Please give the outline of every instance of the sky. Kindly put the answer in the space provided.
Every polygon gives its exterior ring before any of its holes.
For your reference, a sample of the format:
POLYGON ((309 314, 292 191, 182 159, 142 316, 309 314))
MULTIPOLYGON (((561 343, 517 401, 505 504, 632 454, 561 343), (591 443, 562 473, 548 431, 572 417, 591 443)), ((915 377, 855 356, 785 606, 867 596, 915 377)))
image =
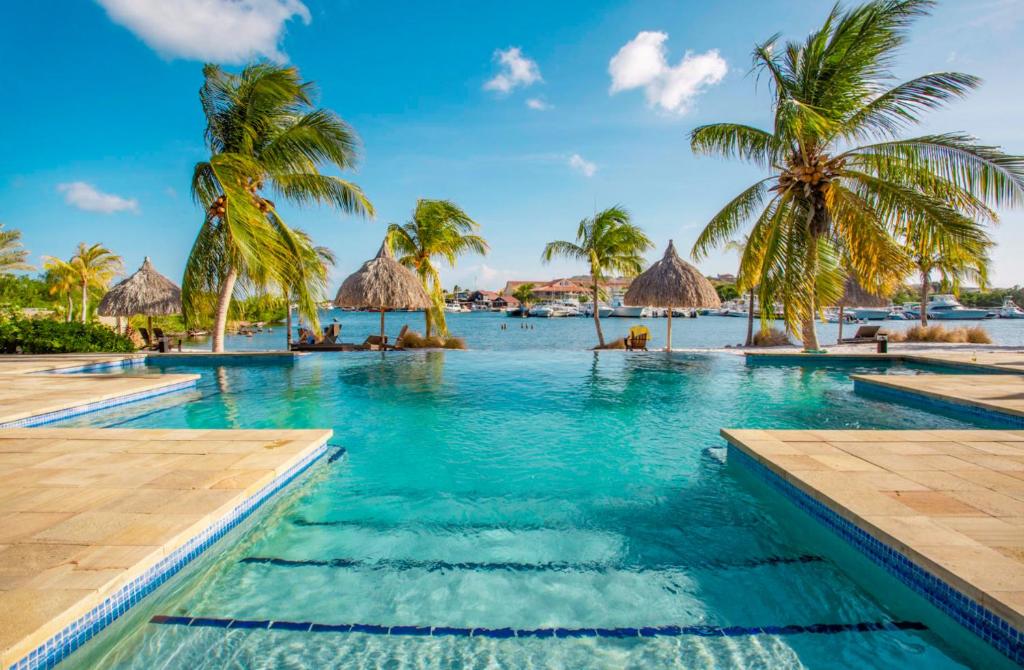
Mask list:
MULTIPOLYGON (((79 242, 101 242, 123 256, 129 272, 150 256, 158 269, 178 281, 203 215, 188 195, 192 166, 208 157, 198 96, 204 61, 234 68, 256 58, 291 64, 318 87, 317 105, 334 110, 354 128, 363 142, 357 170, 343 175, 363 187, 378 212, 371 221, 323 208, 278 207, 288 223, 306 230, 338 255, 331 289, 377 251, 387 223, 407 221, 418 197, 452 199, 477 221, 492 250, 486 257, 466 256, 442 274, 446 285, 493 289, 512 279, 541 279, 584 273, 583 265, 565 261, 542 264, 541 250, 552 239, 572 239, 579 220, 611 205, 623 205, 657 245, 648 258, 657 259, 670 238, 687 252, 704 224, 731 198, 761 175, 755 166, 692 154, 687 134, 700 124, 731 120, 765 127, 770 119, 770 92, 750 72, 752 46, 776 33, 799 40, 821 23, 831 3, 820 0, 557 0, 504 2, 305 0, 71 0, 59 3, 6 2, 0 8, 0 82, 6 103, 0 109, 0 223, 21 230, 34 264, 44 255, 69 257, 79 242)), ((904 80, 930 71, 957 70, 981 76, 985 84, 968 99, 930 116, 920 132, 964 131, 1011 153, 1024 154, 1024 0, 946 0, 916 25, 895 69, 904 80)), ((1001 212, 992 282, 999 287, 1024 283, 1024 210, 1001 212)), ((736 254, 721 251, 699 263, 706 275, 735 272, 736 254)))

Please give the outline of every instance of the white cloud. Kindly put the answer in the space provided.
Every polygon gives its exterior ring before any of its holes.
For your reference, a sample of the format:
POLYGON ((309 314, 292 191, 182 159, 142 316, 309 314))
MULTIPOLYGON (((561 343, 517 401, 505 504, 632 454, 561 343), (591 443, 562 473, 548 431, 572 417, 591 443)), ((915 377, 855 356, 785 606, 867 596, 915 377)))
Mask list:
POLYGON ((526 104, 528 108, 539 111, 544 111, 550 109, 551 105, 540 98, 531 98, 526 100, 526 104))
POLYGON ((669 36, 665 32, 643 31, 622 47, 610 61, 608 69, 612 79, 610 94, 643 87, 649 105, 658 106, 668 111, 684 114, 689 110, 692 100, 708 86, 719 83, 729 71, 726 62, 714 48, 703 54, 687 53, 677 65, 672 66, 667 62, 665 43, 669 36))
POLYGON ((523 55, 520 47, 511 47, 505 50, 497 50, 493 57, 501 64, 501 71, 494 77, 486 82, 483 88, 487 90, 494 90, 504 94, 519 86, 527 87, 535 83, 543 81, 537 63, 523 55))
POLYGON ((129 29, 144 42, 163 56, 227 63, 240 63, 256 57, 264 57, 280 62, 287 60, 279 45, 283 36, 285 23, 296 16, 308 25, 311 20, 310 12, 301 0, 96 0, 106 11, 111 20, 129 29))
POLYGON ((568 161, 569 166, 578 171, 588 178, 593 176, 597 170, 597 166, 595 163, 588 161, 578 154, 573 154, 568 161))
POLYGON ((137 213, 139 209, 137 200, 125 198, 100 191, 90 184, 81 181, 62 183, 57 186, 57 190, 64 194, 65 202, 81 210, 108 214, 123 211, 129 211, 137 213))

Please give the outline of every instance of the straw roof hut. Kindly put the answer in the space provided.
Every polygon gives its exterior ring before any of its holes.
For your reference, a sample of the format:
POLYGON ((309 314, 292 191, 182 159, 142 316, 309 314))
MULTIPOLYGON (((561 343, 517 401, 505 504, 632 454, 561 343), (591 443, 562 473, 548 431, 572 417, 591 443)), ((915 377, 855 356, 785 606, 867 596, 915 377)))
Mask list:
POLYGON ((851 276, 846 279, 843 298, 836 305, 839 309, 839 330, 837 343, 841 343, 843 336, 843 329, 845 313, 845 308, 850 307, 879 308, 889 307, 891 302, 888 298, 876 295, 870 292, 862 286, 851 276))
POLYGON ((335 306, 380 311, 381 337, 383 341, 384 335, 385 311, 389 309, 428 309, 432 304, 431 299, 423 287, 420 279, 410 270, 395 260, 390 247, 385 240, 374 258, 364 263, 359 270, 348 277, 341 285, 334 301, 335 306))
POLYGON ((668 309, 667 341, 666 350, 671 350, 672 317, 671 312, 673 307, 699 308, 716 308, 720 306, 720 299, 712 284, 701 274, 699 270, 679 257, 671 239, 662 259, 656 262, 646 271, 634 279, 624 297, 624 302, 631 305, 664 307, 668 309))
POLYGON ((181 289, 168 278, 156 270, 147 256, 139 270, 110 289, 103 297, 97 309, 97 313, 102 316, 128 317, 136 315, 144 315, 149 317, 149 325, 152 330, 151 316, 178 314, 182 313, 181 289))

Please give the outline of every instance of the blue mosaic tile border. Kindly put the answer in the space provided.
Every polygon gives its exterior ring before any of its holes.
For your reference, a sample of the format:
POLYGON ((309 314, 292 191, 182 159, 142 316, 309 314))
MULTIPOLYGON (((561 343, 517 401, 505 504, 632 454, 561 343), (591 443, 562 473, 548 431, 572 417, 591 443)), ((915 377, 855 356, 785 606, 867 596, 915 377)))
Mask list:
POLYGON ((138 392, 64 409, 24 418, 0 424, 0 429, 31 427, 45 424, 100 410, 114 407, 197 386, 198 379, 193 379, 150 390, 138 392))
POLYGON ((1024 665, 1024 633, 990 610, 921 567, 902 553, 881 542, 854 523, 844 518, 825 505, 787 481, 741 449, 730 443, 728 447, 729 460, 744 467, 878 565, 964 627, 1020 665, 1024 665))
POLYGON ((39 374, 64 374, 85 373, 94 372, 116 368, 127 368, 144 366, 146 361, 146 356, 140 356, 117 360, 87 364, 73 367, 63 368, 43 371, 39 374))
POLYGON ((286 471, 237 506, 229 513, 133 580, 77 621, 67 627, 23 658, 10 666, 10 670, 40 670, 52 668, 121 616, 243 521, 265 501, 297 478, 329 450, 326 441, 286 471))
POLYGON ((941 414, 953 414, 966 419, 1017 428, 1024 428, 1024 417, 975 405, 937 398, 923 394, 891 387, 865 380, 854 379, 854 392, 865 396, 912 406, 941 414))

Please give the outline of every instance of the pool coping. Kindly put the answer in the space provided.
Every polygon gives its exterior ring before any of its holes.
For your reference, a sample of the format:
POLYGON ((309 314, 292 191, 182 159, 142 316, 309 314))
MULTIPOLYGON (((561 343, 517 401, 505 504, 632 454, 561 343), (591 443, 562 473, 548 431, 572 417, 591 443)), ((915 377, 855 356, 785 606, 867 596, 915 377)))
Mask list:
MULTIPOLYGON (((306 446, 282 461, 269 482, 253 484, 220 507, 231 509, 214 519, 193 534, 180 534, 169 542, 162 557, 154 563, 148 559, 142 559, 127 569, 113 582, 116 586, 100 590, 73 605, 4 651, 3 667, 13 670, 32 670, 52 668, 124 614, 246 519, 264 503, 303 474, 329 450, 328 442, 334 432, 330 430, 290 431, 286 430, 260 431, 245 431, 249 435, 263 433, 276 435, 284 433, 304 434, 310 440, 306 446)), ((173 437, 175 432, 196 432, 155 429, 173 437)), ((220 433, 239 433, 239 431, 224 430, 220 433)), ((76 429, 60 429, 72 433, 76 429)))
MULTIPOLYGON (((908 386, 909 382, 898 377, 883 375, 854 374, 850 376, 854 383, 855 392, 885 400, 920 406, 943 413, 951 413, 993 421, 1016 427, 1024 427, 1024 410, 1011 407, 984 399, 969 397, 966 392, 956 395, 931 389, 908 386)), ((990 385, 999 386, 1000 377, 986 374, 986 380, 990 385)), ((1006 378, 1015 380, 1019 375, 1007 374, 1006 378)))
MULTIPOLYGON (((729 462, 743 467, 869 559, 958 623, 1020 665, 1024 665, 1024 609, 1010 604, 957 575, 941 562, 927 558, 906 540, 895 537, 856 511, 830 497, 827 492, 805 480, 799 473, 774 460, 786 454, 785 443, 772 437, 774 431, 721 429, 721 434, 728 444, 729 462)), ((813 437, 831 431, 784 431, 813 437)), ((978 434, 989 435, 998 431, 978 430, 978 434)), ((844 431, 852 436, 870 431, 844 431)), ((928 431, 905 431, 908 435, 928 431)))
MULTIPOLYGON (((907 362, 928 365, 935 365, 974 371, 998 372, 1004 374, 1024 375, 1024 369, 1018 369, 997 363, 986 362, 982 360, 965 360, 951 357, 951 354, 963 353, 963 350, 954 350, 947 352, 934 351, 925 353, 903 352, 898 351, 885 353, 859 352, 806 353, 798 351, 761 351, 741 352, 743 356, 752 361, 765 362, 795 363, 801 361, 812 361, 816 363, 826 363, 832 361, 862 361, 867 362, 878 361, 907 362)), ((997 352, 1003 356, 1009 352, 997 352)))

